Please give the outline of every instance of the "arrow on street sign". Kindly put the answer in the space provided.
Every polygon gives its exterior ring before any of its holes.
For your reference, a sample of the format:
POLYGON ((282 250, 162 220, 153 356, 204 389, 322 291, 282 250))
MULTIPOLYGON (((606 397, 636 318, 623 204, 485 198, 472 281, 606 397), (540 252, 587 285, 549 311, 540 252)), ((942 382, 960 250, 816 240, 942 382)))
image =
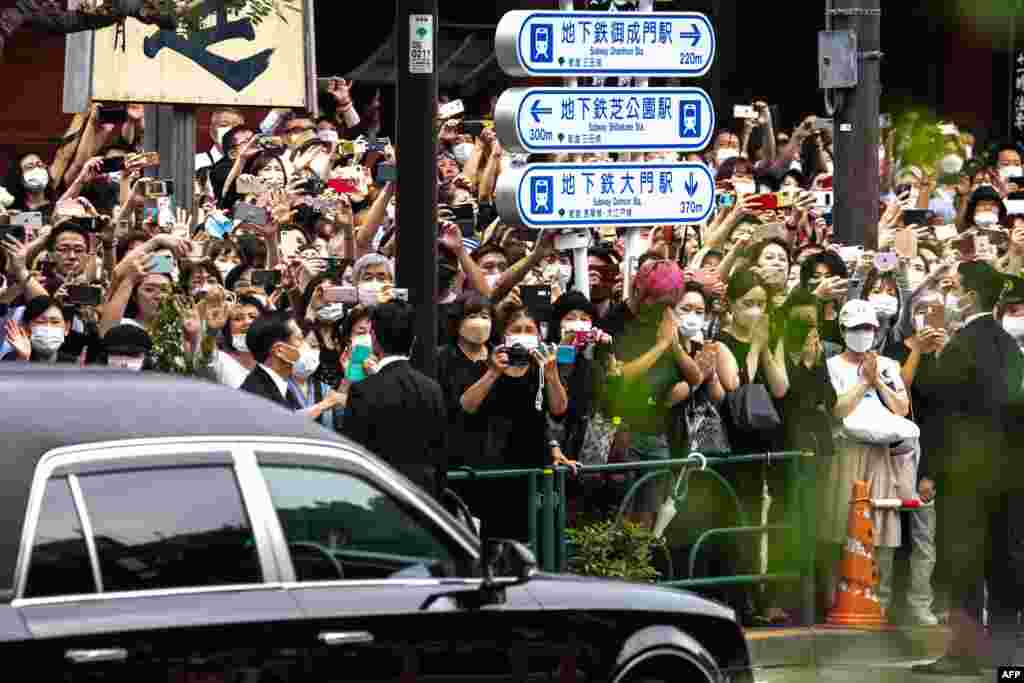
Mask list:
POLYGON ((691 199, 697 191, 699 186, 694 176, 694 172, 690 172, 688 181, 685 183, 684 187, 691 199))
POLYGON ((502 93, 495 108, 495 127, 502 145, 508 149, 527 153, 605 151, 655 151, 659 150, 700 151, 709 145, 716 126, 714 107, 705 90, 695 88, 513 88, 502 93))
POLYGON ((551 107, 541 107, 541 100, 537 99, 530 110, 530 112, 534 119, 535 123, 540 123, 540 115, 548 115, 552 114, 553 110, 551 107))
POLYGON ((715 204, 715 179, 707 166, 698 163, 664 164, 653 163, 615 164, 534 164, 505 171, 498 177, 496 204, 503 222, 542 229, 608 225, 633 226, 695 223, 706 220, 715 204))
POLYGON ((701 35, 699 27, 697 24, 691 24, 691 32, 680 32, 679 37, 684 40, 691 39, 692 41, 691 47, 696 47, 700 40, 701 35))
POLYGON ((495 53, 503 71, 512 76, 564 76, 583 75, 697 77, 705 75, 713 64, 716 48, 716 37, 712 24, 704 14, 694 12, 608 13, 513 10, 505 14, 499 22, 495 35, 495 53))

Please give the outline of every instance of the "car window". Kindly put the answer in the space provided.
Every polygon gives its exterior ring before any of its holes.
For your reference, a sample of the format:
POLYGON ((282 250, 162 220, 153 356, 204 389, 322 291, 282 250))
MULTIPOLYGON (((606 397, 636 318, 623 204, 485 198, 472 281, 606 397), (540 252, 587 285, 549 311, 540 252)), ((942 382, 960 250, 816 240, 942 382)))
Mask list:
POLYGON ((87 513, 92 525, 105 591, 122 591, 233 584, 247 584, 263 582, 255 541, 233 470, 228 466, 162 468, 83 475, 79 477, 87 513))
POLYGON ((263 471, 293 558, 297 579, 301 581, 411 577, 428 577, 452 571, 453 554, 435 531, 401 507, 391 496, 365 481, 350 474, 329 470, 288 466, 263 466, 263 471))
POLYGON ((59 595, 93 593, 96 588, 85 539, 67 478, 50 478, 46 485, 33 544, 24 597, 47 597, 59 595))

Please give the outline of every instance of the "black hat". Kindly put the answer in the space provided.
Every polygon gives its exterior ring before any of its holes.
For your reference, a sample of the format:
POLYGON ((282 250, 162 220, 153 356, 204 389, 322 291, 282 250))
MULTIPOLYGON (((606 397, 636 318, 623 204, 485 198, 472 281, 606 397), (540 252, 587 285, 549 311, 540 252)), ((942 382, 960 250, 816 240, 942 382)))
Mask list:
POLYGON ((1000 224, 1006 225, 1007 210, 1001 196, 996 189, 988 185, 981 185, 970 196, 966 210, 964 215, 967 220, 973 222, 974 214, 977 204, 983 201, 993 201, 998 203, 1000 224))
POLYGON ((130 324, 120 324, 109 330, 103 338, 103 346, 107 354, 124 355, 136 355, 148 353, 152 348, 153 343, 147 332, 139 326, 130 324))
POLYGON ((1017 304, 1024 303, 1024 278, 1011 275, 1004 275, 1004 281, 1003 292, 1000 299, 1000 303, 1005 304, 1017 304))

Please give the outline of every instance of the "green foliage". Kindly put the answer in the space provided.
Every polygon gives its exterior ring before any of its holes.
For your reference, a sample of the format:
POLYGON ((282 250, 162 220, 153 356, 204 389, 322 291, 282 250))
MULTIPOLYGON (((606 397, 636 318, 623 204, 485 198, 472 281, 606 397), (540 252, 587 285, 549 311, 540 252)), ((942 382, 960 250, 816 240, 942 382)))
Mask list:
MULTIPOLYGON (((301 0, 222 0, 220 4, 226 9, 229 17, 234 18, 246 16, 250 17, 254 25, 258 25, 271 14, 275 14, 287 24, 286 9, 297 13, 301 12, 301 0)), ((182 12, 179 8, 182 3, 178 0, 155 0, 160 10, 167 14, 178 14, 178 31, 185 34, 196 32, 202 29, 204 22, 208 22, 209 13, 202 12, 199 4, 182 12)))
POLYGON ((157 318, 147 329, 153 342, 151 355, 159 372, 189 376, 194 375, 201 359, 186 349, 184 325, 180 309, 173 296, 164 297, 157 318))
POLYGON ((576 546, 576 555, 570 562, 570 569, 576 573, 589 576, 622 578, 630 581, 653 582, 661 575, 652 565, 653 548, 664 543, 648 530, 632 523, 612 520, 593 523, 579 528, 567 530, 567 538, 576 546))
POLYGON ((897 119, 895 131, 896 137, 896 155, 901 161, 903 166, 914 165, 924 168, 933 168, 946 153, 944 138, 939 129, 939 120, 926 111, 908 111, 897 119))

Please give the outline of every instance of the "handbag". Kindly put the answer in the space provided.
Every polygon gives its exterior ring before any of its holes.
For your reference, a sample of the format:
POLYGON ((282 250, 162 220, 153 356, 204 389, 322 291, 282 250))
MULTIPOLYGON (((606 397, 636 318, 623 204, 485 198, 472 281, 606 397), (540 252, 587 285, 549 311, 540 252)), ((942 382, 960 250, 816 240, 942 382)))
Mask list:
POLYGON ((843 419, 843 433, 852 440, 863 443, 888 446, 899 441, 920 438, 920 429, 914 422, 894 414, 884 405, 875 392, 865 395, 850 415, 843 419))
POLYGON ((781 419, 775 408, 771 397, 765 385, 748 383, 740 386, 734 391, 727 395, 726 399, 733 427, 739 432, 750 433, 772 431, 781 427, 781 419))

